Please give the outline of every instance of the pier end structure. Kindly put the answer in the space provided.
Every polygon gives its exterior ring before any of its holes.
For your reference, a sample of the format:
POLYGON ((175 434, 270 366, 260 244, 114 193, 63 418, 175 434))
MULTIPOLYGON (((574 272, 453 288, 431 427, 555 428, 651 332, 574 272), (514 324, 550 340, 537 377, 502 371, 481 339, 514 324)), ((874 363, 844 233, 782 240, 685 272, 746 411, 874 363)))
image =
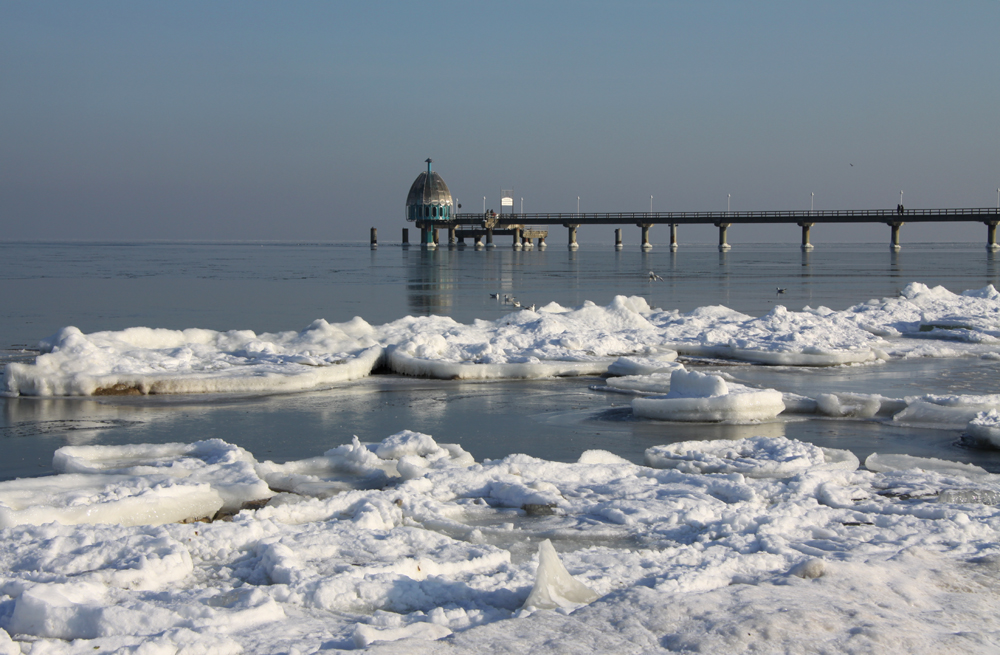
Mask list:
POLYGON ((447 185, 438 173, 432 171, 432 161, 429 157, 426 161, 427 170, 419 174, 411 186, 406 201, 406 220, 414 222, 421 231, 420 243, 422 247, 434 249, 437 245, 437 227, 449 228, 449 243, 454 244, 453 217, 453 200, 447 185))

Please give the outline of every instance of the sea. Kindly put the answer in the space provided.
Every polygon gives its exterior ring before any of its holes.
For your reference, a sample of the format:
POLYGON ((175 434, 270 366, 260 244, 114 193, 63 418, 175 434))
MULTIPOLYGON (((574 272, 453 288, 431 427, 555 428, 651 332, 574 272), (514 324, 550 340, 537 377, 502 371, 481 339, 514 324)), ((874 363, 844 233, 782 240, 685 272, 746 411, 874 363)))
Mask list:
MULTIPOLYGON (((451 245, 432 250, 397 244, 282 242, 0 242, 0 363, 33 360, 39 341, 67 325, 89 332, 132 327, 246 329, 260 333, 302 330, 317 318, 340 323, 359 315, 374 326, 409 315, 446 315, 466 324, 476 319, 495 320, 517 310, 504 296, 515 298, 523 305, 608 303, 617 295, 642 296, 654 307, 685 311, 718 304, 758 317, 780 304, 792 310, 823 306, 838 310, 875 298, 894 296, 910 281, 959 291, 1000 284, 1000 257, 977 243, 908 244, 898 253, 881 244, 821 244, 808 253, 791 244, 740 244, 724 254, 711 244, 683 245, 676 251, 582 243, 574 252, 562 246, 516 251, 506 244, 490 250, 451 245)), ((901 426, 885 420, 794 417, 753 425, 660 422, 632 417, 629 396, 598 390, 600 377, 491 381, 431 380, 381 373, 362 380, 308 392, 255 395, 195 395, 82 398, 0 397, 1 480, 51 474, 53 452, 64 445, 190 442, 216 438, 245 447, 258 458, 281 462, 314 456, 357 438, 372 443, 405 429, 428 433, 441 443, 458 443, 479 461, 520 453, 557 461, 575 461, 586 450, 603 449, 640 463, 648 447, 681 441, 779 435, 854 452, 863 460, 871 453, 898 453, 969 462, 1000 473, 1000 452, 967 443, 959 430, 901 426)), ((1000 394, 1000 361, 972 357, 903 359, 863 366, 812 368, 709 363, 705 369, 724 370, 736 380, 812 396, 827 392, 877 393, 893 397, 929 394, 1000 394)))

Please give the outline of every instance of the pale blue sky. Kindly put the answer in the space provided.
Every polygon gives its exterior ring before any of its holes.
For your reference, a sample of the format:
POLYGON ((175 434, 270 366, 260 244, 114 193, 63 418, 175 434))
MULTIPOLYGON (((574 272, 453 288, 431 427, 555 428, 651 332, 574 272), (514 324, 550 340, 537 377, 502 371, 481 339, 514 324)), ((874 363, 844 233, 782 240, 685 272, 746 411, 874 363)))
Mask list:
MULTIPOLYGON (((1000 2, 755 3, 577 2, 266 3, 262 2, 0 2, 0 238, 364 240, 373 225, 385 240, 398 240, 406 191, 428 156, 465 208, 499 207, 499 190, 511 186, 528 211, 575 211, 577 195, 584 211, 643 211, 653 194, 655 210, 724 210, 729 192, 734 210, 807 208, 813 191, 817 209, 893 208, 903 188, 906 207, 995 206, 1000 182, 1000 2)), ((983 225, 903 227, 906 240, 986 240, 983 225)), ((813 241, 888 240, 888 227, 815 227, 813 241)), ((796 227, 732 228, 730 240, 799 240, 796 227)), ((610 240, 611 227, 581 229, 581 241, 610 240)), ((688 228, 681 239, 712 241, 712 228, 688 228)))

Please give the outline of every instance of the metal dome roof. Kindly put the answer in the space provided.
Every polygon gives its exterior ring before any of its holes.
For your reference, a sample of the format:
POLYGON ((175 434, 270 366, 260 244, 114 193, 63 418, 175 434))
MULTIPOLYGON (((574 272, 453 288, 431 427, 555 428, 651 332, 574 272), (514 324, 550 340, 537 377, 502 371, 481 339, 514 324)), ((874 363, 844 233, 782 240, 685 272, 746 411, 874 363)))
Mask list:
POLYGON ((406 201, 406 206, 421 205, 452 206, 453 202, 449 189, 439 174, 431 171, 431 160, 427 159, 428 170, 419 174, 410 189, 406 201))

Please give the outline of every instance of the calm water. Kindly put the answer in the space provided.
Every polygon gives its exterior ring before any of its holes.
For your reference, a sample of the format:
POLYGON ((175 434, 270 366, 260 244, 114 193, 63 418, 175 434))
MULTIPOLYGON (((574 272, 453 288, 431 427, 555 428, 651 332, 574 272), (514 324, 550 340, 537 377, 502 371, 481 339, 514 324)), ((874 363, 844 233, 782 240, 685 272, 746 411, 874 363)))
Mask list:
MULTIPOLYGON (((918 281, 958 291, 1000 283, 1000 259, 978 244, 910 245, 895 255, 883 244, 822 246, 807 255, 794 246, 739 245, 724 255, 709 245, 645 252, 585 244, 575 253, 554 245, 543 251, 402 248, 336 244, 0 244, 0 342, 8 359, 25 357, 17 351, 69 324, 88 332, 138 326, 173 328, 250 329, 260 332, 302 329, 318 317, 341 322, 357 315, 376 325, 410 314, 447 314, 462 322, 500 317, 510 309, 489 298, 490 293, 510 293, 526 303, 578 305, 587 299, 605 305, 616 294, 641 295, 654 306, 686 310, 720 303, 756 316, 781 303, 792 309, 824 305, 838 310, 867 299, 896 294, 907 282, 918 281), (665 281, 650 283, 648 271, 656 271, 665 281)), ((632 419, 627 396, 590 391, 597 379, 475 383, 379 376, 343 387, 307 393, 258 397, 166 397, 101 399, 0 399, 0 434, 5 442, 0 478, 48 473, 53 450, 65 444, 188 441, 217 437, 246 447, 259 457, 280 461, 316 455, 355 436, 375 441, 403 428, 424 431, 443 442, 459 442, 479 459, 521 452, 552 459, 575 460, 584 449, 604 448, 639 462, 646 447, 678 440, 780 435, 853 450, 863 457, 875 450, 972 461, 1000 472, 1000 453, 962 447, 956 431, 907 429, 868 421, 794 420, 759 426, 682 425, 632 419)), ((909 361, 862 368, 787 370, 751 366, 729 371, 739 378, 805 394, 848 390, 900 396, 922 393, 1000 393, 1000 365, 982 359, 909 361)))

